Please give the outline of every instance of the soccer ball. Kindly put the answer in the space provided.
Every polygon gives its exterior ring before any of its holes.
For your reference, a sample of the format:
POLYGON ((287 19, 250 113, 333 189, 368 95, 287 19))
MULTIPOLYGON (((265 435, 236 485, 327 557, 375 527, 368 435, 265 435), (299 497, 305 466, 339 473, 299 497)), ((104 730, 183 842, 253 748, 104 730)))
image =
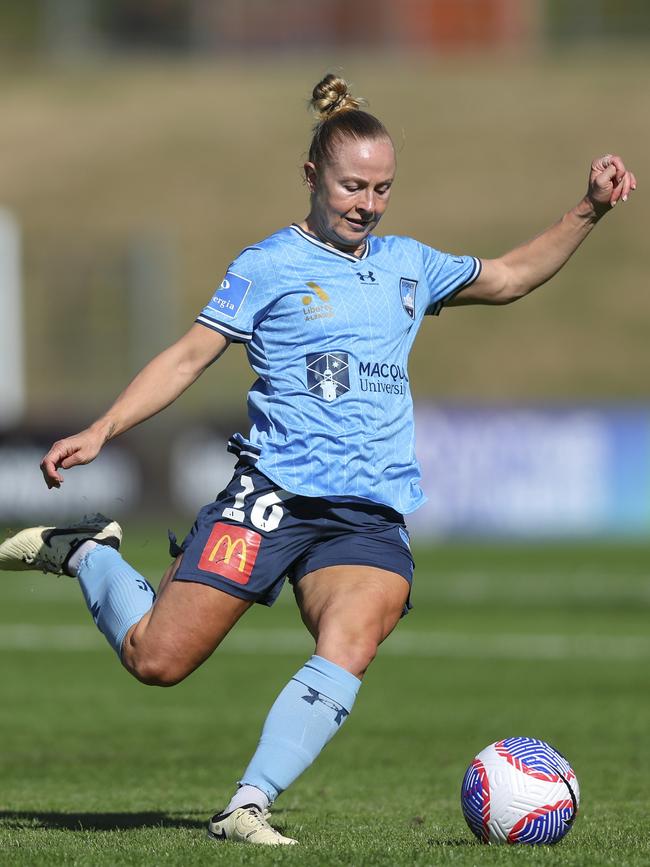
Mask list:
POLYGON ((491 744, 478 754, 466 770, 461 789, 461 804, 464 816, 472 832, 484 843, 498 843, 549 844, 558 842, 571 828, 579 807, 579 786, 575 773, 565 758, 548 744, 541 740, 525 737, 512 737, 491 744))

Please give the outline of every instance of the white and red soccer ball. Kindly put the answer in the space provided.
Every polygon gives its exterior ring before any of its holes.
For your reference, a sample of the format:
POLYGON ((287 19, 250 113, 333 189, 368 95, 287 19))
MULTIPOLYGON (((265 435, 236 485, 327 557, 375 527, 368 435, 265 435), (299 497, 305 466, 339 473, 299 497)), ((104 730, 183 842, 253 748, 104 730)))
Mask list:
POLYGON ((544 741, 525 737, 513 737, 491 744, 477 755, 466 771, 461 788, 461 803, 464 816, 472 832, 484 843, 528 844, 532 845, 556 843, 570 830, 578 810, 580 797, 578 781, 572 768, 564 757, 544 741))

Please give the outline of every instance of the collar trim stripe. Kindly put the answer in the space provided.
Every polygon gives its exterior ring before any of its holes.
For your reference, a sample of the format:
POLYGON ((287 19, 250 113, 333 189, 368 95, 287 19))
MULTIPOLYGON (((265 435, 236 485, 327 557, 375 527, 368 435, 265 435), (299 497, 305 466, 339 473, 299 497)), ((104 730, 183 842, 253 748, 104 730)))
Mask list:
POLYGON ((352 262, 358 262, 364 259, 369 255, 370 249, 370 239, 369 235, 366 239, 363 252, 359 257, 354 256, 322 242, 310 234, 304 231, 301 227, 294 223, 289 227, 292 229, 305 240, 316 246, 321 248, 326 251, 352 262))

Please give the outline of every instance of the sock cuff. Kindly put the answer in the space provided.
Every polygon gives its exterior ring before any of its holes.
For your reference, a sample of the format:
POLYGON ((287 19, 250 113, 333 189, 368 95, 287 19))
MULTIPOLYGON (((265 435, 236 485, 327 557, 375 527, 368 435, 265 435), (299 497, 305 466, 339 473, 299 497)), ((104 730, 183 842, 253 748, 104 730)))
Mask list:
POLYGON ((116 549, 109 545, 98 543, 83 556, 76 570, 78 578, 80 570, 99 567, 102 571, 109 567, 124 563, 122 556, 116 549))
POLYGON ((323 695, 335 701, 349 712, 352 707, 361 684, 360 680, 345 669, 322 657, 315 655, 294 675, 293 679, 316 690, 323 695))
POLYGON ((140 621, 144 615, 140 612, 137 612, 125 621, 117 633, 114 637, 106 636, 109 642, 117 654, 121 662, 122 660, 122 648, 126 635, 130 628, 140 621))

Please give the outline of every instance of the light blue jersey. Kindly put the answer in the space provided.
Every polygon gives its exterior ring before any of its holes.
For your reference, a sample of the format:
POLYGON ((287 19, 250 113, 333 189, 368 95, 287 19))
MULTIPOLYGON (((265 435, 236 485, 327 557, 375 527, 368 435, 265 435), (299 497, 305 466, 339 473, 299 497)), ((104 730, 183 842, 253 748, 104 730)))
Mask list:
POLYGON ((426 500, 419 485, 420 471, 415 457, 413 411, 407 371, 407 358, 424 314, 438 314, 445 301, 479 277, 481 263, 476 257, 447 255, 407 237, 369 237, 360 258, 330 247, 293 224, 243 251, 232 264, 224 279, 196 321, 246 345, 249 361, 258 378, 248 395, 248 408, 252 425, 249 440, 235 434, 229 447, 287 491, 305 496, 359 498, 387 505, 403 514, 412 512, 426 500))

